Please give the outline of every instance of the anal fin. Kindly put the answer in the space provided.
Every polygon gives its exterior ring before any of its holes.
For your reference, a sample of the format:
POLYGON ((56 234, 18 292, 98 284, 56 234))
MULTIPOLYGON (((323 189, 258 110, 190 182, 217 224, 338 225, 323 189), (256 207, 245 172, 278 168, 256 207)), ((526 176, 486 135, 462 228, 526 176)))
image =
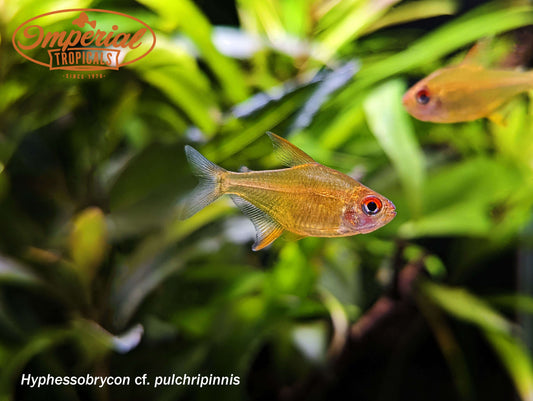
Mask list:
POLYGON ((284 239, 288 241, 298 241, 304 238, 306 238, 309 236, 294 233, 287 231, 288 232, 284 235, 284 239))
POLYGON ((284 230, 280 224, 265 212, 255 206, 249 202, 236 195, 231 195, 231 197, 234 202, 239 208, 252 222, 256 230, 256 240, 252 247, 252 250, 257 251, 262 249, 270 244, 282 234, 284 230))

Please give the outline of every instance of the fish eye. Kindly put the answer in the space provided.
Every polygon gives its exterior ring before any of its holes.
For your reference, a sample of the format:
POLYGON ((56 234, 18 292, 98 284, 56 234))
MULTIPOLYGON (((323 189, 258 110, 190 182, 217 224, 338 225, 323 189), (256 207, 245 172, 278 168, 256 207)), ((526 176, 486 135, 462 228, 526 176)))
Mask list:
POLYGON ((416 93, 416 99, 419 104, 425 105, 429 102, 431 98, 429 94, 429 91, 425 89, 422 89, 416 93))
POLYGON ((374 215, 380 212, 380 211, 382 207, 382 203, 377 197, 373 196, 368 196, 370 197, 365 198, 362 203, 362 208, 363 212, 367 215, 374 215))

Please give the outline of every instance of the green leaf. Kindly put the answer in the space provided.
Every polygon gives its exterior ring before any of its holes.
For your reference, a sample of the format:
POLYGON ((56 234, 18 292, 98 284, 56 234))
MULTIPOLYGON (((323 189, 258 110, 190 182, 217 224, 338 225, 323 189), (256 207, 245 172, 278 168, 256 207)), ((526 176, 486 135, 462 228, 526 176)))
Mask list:
POLYGON ((138 345, 145 329, 139 324, 135 325, 125 332, 119 335, 113 335, 102 327, 97 323, 91 320, 78 319, 71 322, 72 332, 73 337, 84 354, 86 354, 91 360, 96 361, 104 357, 112 350, 122 354, 127 353, 138 345))
POLYGON ((513 324, 506 319, 495 310, 487 303, 463 288, 451 287, 426 281, 421 284, 422 293, 443 309, 449 314, 459 319, 475 325, 482 329, 494 332, 507 334, 512 332, 513 324))
POLYGON ((11 104, 15 102, 27 93, 28 85, 23 83, 18 82, 14 80, 9 80, 3 83, 2 93, 3 95, 0 99, 0 112, 4 112, 11 104))
POLYGON ((161 18, 161 28, 168 31, 176 29, 180 29, 193 40, 201 54, 220 82, 224 92, 229 100, 234 103, 244 100, 248 95, 248 90, 242 78, 243 75, 238 66, 233 60, 222 55, 215 47, 211 39, 212 33, 212 28, 208 20, 201 12, 193 2, 189 0, 183 0, 171 2, 164 2, 153 0, 140 0, 141 3, 149 7, 157 12, 161 18))
POLYGON ((308 31, 312 22, 312 17, 311 13, 312 3, 307 0, 290 0, 286 1, 280 1, 280 7, 282 8, 281 15, 285 29, 288 33, 304 39, 308 31))
POLYGON ((508 334, 488 331, 484 335, 497 353, 515 385, 522 401, 533 401, 533 362, 526 346, 519 340, 508 334))
POLYGON ((365 93, 363 92, 341 105, 340 108, 332 117, 328 122, 320 136, 320 146, 329 149, 334 149, 347 142, 349 139, 358 134, 365 122, 365 114, 362 106, 365 93))
POLYGON ((363 32, 363 34, 367 34, 389 26, 401 24, 422 19, 445 15, 451 15, 455 13, 457 9, 457 4, 455 0, 427 0, 423 1, 409 2, 405 4, 402 4, 392 9, 384 16, 369 26, 363 32))
POLYGON ((82 211, 74 218, 72 230, 70 234, 70 253, 75 264, 88 279, 92 279, 97 269, 102 263, 108 249, 107 237, 108 233, 104 215, 100 209, 95 207, 91 207, 82 211))
POLYGON ((142 63, 136 63, 131 66, 145 81, 159 90, 176 106, 182 110, 194 124, 207 134, 213 134, 217 126, 217 119, 220 114, 207 76, 200 70, 192 56, 179 47, 163 38, 158 38, 157 48, 150 53, 150 57, 145 58, 142 63))
POLYGON ((0 283, 4 282, 7 283, 15 283, 19 284, 28 285, 42 284, 41 279, 31 270, 27 267, 23 265, 19 262, 10 259, 0 255, 0 283))
POLYGON ((413 130, 411 121, 401 104, 401 97, 405 90, 405 84, 397 79, 381 85, 368 96, 364 103, 364 108, 370 128, 380 143, 383 149, 393 163, 403 184, 405 195, 409 202, 411 215, 415 217, 421 215, 422 205, 422 191, 425 172, 423 155, 413 130))
POLYGON ((500 306, 513 311, 524 312, 529 314, 533 314, 533 297, 525 294, 515 293, 517 294, 513 294, 494 296, 488 297, 487 300, 497 306, 500 306))
MULTIPOLYGON (((23 0, 14 2, 5 2, 0 5, 0 12, 4 18, 2 18, 7 24, 7 32, 13 33, 18 26, 27 20, 36 16, 54 11, 76 8, 86 8, 90 5, 92 0, 45 0, 37 2, 33 0, 23 0)), ((58 13, 44 19, 45 25, 41 21, 41 26, 48 26, 57 21, 65 19, 64 14, 58 13)))
POLYGON ((213 143, 207 145, 202 153, 209 159, 215 162, 220 162, 230 157, 248 145, 274 127, 284 121, 301 106, 302 102, 306 94, 305 88, 295 93, 291 93, 274 104, 269 104, 254 117, 243 121, 246 125, 243 124, 242 128, 226 139, 223 144, 217 146, 213 143))
POLYGON ((450 165, 446 164, 429 176, 424 187, 424 215, 417 220, 409 220, 401 226, 399 231, 402 236, 409 237, 441 235, 459 235, 482 236, 489 235, 496 223, 492 216, 492 211, 495 206, 508 199, 510 195, 516 192, 516 188, 521 185, 522 177, 519 171, 507 163, 484 157, 476 157, 450 165))
POLYGON ((317 36, 318 45, 314 52, 314 57, 326 63, 337 53, 340 48, 358 36, 370 25, 381 18, 387 11, 391 7, 401 0, 365 0, 361 2, 353 2, 351 7, 343 13, 342 19, 317 36))
MULTIPOLYGON (((342 87, 353 78, 359 68, 357 63, 350 61, 338 66, 332 70, 318 75, 320 80, 317 84, 315 89, 306 102, 302 105, 301 109, 295 117, 294 122, 291 127, 291 131, 296 131, 307 128, 312 122, 314 117, 323 107, 335 91, 342 87)), ((315 77, 313 81, 317 78, 315 77)))
POLYGON ((285 293, 292 294, 303 297, 311 291, 315 278, 314 270, 310 268, 309 263, 297 242, 289 242, 283 247, 279 255, 279 261, 273 269, 271 277, 274 291, 284 294, 285 293))
POLYGON ((533 24, 533 6, 509 6, 503 9, 492 4, 483 8, 478 8, 467 14, 422 37, 403 51, 377 61, 364 64, 358 75, 358 79, 346 92, 346 98, 350 99, 361 90, 361 86, 367 86, 386 78, 434 61, 481 38, 494 35, 523 26, 533 24))
MULTIPOLYGON (((285 28, 281 19, 282 17, 279 2, 272 1, 244 0, 239 0, 239 9, 241 12, 241 24, 248 29, 256 33, 267 35, 273 43, 281 37, 286 37, 285 28)), ((287 1, 284 3, 292 3, 292 1, 287 1)))

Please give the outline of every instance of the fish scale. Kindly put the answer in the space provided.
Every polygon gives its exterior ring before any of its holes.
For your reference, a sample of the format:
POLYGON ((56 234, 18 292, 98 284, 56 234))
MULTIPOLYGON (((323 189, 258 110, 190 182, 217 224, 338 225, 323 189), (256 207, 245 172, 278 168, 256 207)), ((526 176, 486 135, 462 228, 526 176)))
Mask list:
POLYGON ((315 235, 329 230, 333 231, 338 230, 341 223, 341 217, 343 206, 350 198, 355 187, 359 184, 348 176, 337 177, 322 170, 329 168, 318 164, 300 166, 296 171, 278 170, 266 172, 229 173, 227 179, 229 183, 227 192, 240 196, 261 209, 269 213, 285 227, 291 227, 293 232, 302 235, 315 235), (329 181, 325 179, 319 179, 318 177, 329 178, 329 181))

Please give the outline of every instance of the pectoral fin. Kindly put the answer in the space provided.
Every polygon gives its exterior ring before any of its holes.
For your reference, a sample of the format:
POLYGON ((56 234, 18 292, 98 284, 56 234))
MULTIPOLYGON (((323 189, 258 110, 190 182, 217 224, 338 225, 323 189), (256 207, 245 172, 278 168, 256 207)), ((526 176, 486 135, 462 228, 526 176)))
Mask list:
POLYGON ((235 195, 231 195, 231 197, 234 202, 245 215, 251 220, 255 227, 256 231, 256 240, 252 247, 252 250, 257 251, 262 249, 270 244, 283 233, 283 229, 279 223, 266 213, 249 202, 235 195))
POLYGON ((316 163, 312 158, 300 149, 286 140, 271 132, 266 132, 272 141, 274 146, 274 150, 276 154, 283 164, 290 167, 299 165, 312 163, 316 163))

